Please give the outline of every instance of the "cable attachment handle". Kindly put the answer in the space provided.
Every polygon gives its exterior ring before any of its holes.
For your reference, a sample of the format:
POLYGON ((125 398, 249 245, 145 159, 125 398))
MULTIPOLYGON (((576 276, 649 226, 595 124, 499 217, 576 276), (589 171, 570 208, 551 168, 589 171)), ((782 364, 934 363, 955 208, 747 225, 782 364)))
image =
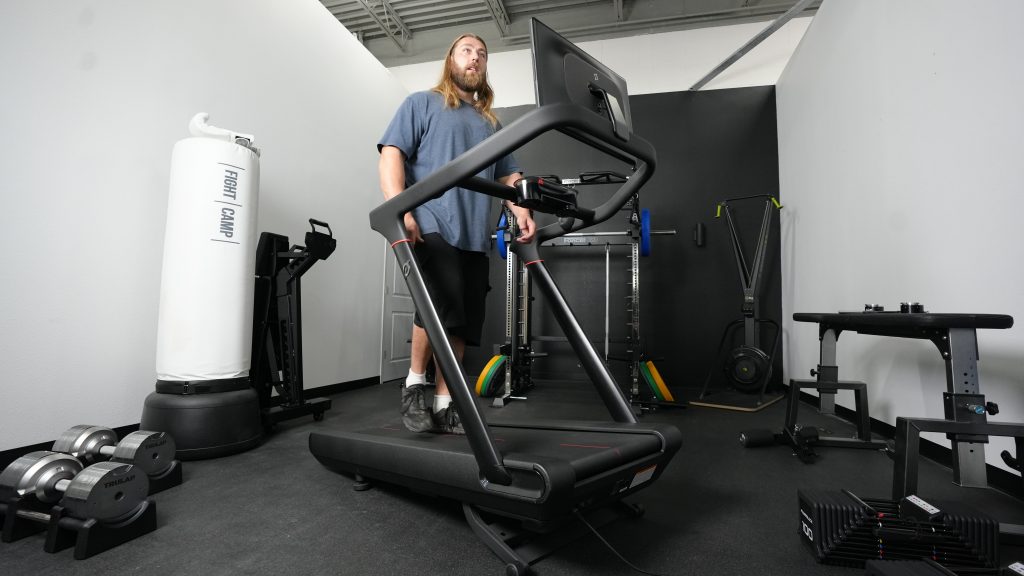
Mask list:
POLYGON ((333 233, 329 225, 325 222, 310 217, 309 222, 311 230, 305 234, 306 249, 309 255, 317 259, 324 260, 334 252, 336 248, 337 242, 333 237, 333 233), (317 230, 317 226, 327 229, 327 235, 317 230))
POLYGON ((316 233, 316 225, 327 229, 328 236, 333 237, 333 233, 328 223, 321 221, 316 219, 310 218, 309 223, 311 226, 311 231, 316 233))

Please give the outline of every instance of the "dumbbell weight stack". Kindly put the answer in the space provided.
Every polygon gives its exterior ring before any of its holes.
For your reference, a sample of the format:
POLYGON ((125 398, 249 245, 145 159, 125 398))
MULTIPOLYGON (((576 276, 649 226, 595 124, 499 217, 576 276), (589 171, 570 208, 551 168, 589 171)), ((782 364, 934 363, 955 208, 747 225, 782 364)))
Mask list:
POLYGON ((63 432, 51 447, 51 451, 69 454, 87 465, 108 460, 114 462, 134 465, 148 476, 150 480, 149 486, 151 494, 181 483, 180 463, 175 458, 176 448, 173 438, 163 432, 138 431, 128 434, 119 442, 116 433, 109 428, 87 425, 77 425, 63 432))
POLYGON ((36 451, 18 458, 0 473, 0 515, 3 524, 2 541, 10 542, 43 530, 48 530, 45 550, 52 552, 74 545, 76 558, 84 558, 155 529, 155 508, 147 498, 149 478, 133 465, 116 462, 101 462, 85 467, 72 455, 48 451, 36 451))

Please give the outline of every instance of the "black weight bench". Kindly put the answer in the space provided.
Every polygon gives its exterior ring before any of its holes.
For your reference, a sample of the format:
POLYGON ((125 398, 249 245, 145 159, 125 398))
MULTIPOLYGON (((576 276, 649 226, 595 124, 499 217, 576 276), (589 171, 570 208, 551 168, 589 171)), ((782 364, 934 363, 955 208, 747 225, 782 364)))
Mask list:
MULTIPOLYGON (((1014 324, 1012 316, 993 314, 914 313, 871 311, 847 313, 795 313, 794 321, 818 323, 821 353, 815 381, 791 380, 791 395, 786 418, 787 430, 796 426, 799 390, 808 387, 818 388, 821 393, 821 412, 834 413, 835 392, 840 389, 853 389, 857 397, 856 405, 858 433, 857 439, 829 439, 829 443, 818 441, 819 445, 858 447, 876 447, 879 443, 871 441, 866 388, 862 382, 839 382, 836 362, 836 346, 839 335, 844 331, 873 335, 931 340, 946 363, 947 390, 944 394, 945 418, 942 432, 946 432, 952 443, 954 480, 959 486, 987 486, 984 447, 988 435, 998 432, 974 431, 972 426, 986 423, 986 416, 995 406, 986 402, 979 388, 977 364, 979 358, 976 329, 1008 329, 1014 324)), ((916 449, 912 455, 901 449, 897 439, 896 458, 897 476, 901 469, 913 468, 916 483, 916 449)), ((901 426, 899 418, 897 422, 897 436, 901 426)))

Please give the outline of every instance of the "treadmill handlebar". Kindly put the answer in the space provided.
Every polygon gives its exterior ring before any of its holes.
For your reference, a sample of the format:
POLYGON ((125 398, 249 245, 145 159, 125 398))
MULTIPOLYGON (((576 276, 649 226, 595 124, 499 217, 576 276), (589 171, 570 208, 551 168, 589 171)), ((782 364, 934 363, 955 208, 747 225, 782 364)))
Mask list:
POLYGON ((634 134, 626 141, 619 139, 608 122, 580 107, 569 104, 543 106, 532 110, 431 174, 380 205, 370 212, 371 228, 380 233, 392 244, 407 239, 404 223, 404 214, 425 203, 444 194, 447 190, 457 185, 501 199, 515 201, 516 189, 496 182, 491 183, 475 175, 501 158, 550 130, 558 130, 587 145, 618 159, 633 164, 634 173, 608 200, 593 208, 593 219, 577 220, 569 230, 556 224, 538 230, 537 241, 542 242, 585 227, 603 222, 618 212, 650 177, 656 162, 655 150, 650 143, 634 134))
POLYGON ((517 193, 514 187, 511 187, 496 181, 474 176, 461 181, 457 185, 460 187, 492 196, 501 199, 515 202, 517 193))

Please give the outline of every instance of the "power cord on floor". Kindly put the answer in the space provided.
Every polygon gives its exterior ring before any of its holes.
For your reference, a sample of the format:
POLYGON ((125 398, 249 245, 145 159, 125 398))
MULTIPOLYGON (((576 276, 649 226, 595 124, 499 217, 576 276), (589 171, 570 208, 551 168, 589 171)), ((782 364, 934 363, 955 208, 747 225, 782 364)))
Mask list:
POLYGON ((636 572, 650 576, 667 576, 662 574, 647 571, 640 568, 633 564, 623 556, 589 523, 578 509, 573 511, 577 518, 618 558, 624 563, 636 572))

